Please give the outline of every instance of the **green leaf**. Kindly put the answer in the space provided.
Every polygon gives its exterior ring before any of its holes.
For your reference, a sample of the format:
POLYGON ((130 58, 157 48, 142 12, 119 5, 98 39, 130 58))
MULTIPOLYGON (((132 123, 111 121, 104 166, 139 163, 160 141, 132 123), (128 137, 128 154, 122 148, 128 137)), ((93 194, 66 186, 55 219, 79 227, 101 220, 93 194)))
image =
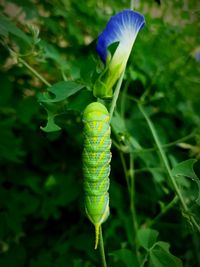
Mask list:
POLYGON ((121 133, 125 133, 127 131, 126 127, 125 122, 118 112, 114 112, 111 122, 112 127, 117 134, 121 133))
POLYGON ((49 92, 55 96, 52 98, 49 93, 40 94, 38 95, 38 99, 42 104, 46 110, 48 115, 47 119, 47 123, 45 127, 41 127, 42 130, 46 132, 53 132, 61 130, 61 128, 56 124, 55 120, 56 116, 63 114, 68 110, 78 110, 84 106, 85 108, 85 103, 84 99, 86 98, 87 101, 88 97, 89 97, 88 93, 84 95, 81 94, 81 97, 77 96, 76 95, 77 92, 81 90, 84 86, 84 85, 71 81, 62 81, 53 85, 52 87, 48 88, 48 92, 49 92), (70 97, 75 97, 75 102, 71 103, 71 99, 67 99, 70 97))
POLYGON ((141 149, 141 147, 137 140, 132 136, 130 135, 127 129, 124 118, 116 111, 115 111, 112 118, 111 123, 112 128, 115 133, 120 136, 124 136, 125 138, 125 139, 129 140, 130 145, 137 149, 141 149))
POLYGON ((68 110, 71 110, 81 112, 84 110, 87 105, 93 101, 94 101, 94 98, 91 92, 87 90, 84 89, 79 92, 71 97, 67 107, 68 110))
POLYGON ((58 63, 62 60, 59 53, 56 48, 56 47, 46 41, 42 40, 41 40, 39 44, 40 47, 43 51, 43 55, 47 60, 47 58, 50 59, 57 61, 58 63))
POLYGON ((141 246, 143 247, 147 250, 148 250, 153 246, 156 241, 159 234, 158 231, 151 229, 145 228, 147 229, 140 229, 138 232, 138 240, 141 246))
POLYGON ((123 265, 129 267, 132 266, 137 267, 138 265, 136 258, 136 257, 133 253, 133 252, 125 248, 122 249, 118 250, 117 250, 110 253, 109 252, 109 256, 111 256, 115 258, 115 263, 118 260, 122 261, 125 264, 123 265))
POLYGON ((47 119, 47 123, 45 127, 41 127, 43 126, 39 127, 44 131, 47 132, 51 132, 60 131, 61 129, 62 128, 58 126, 55 122, 56 121, 54 121, 57 114, 54 114, 48 110, 47 111, 48 116, 47 119))
POLYGON ((51 188, 57 184, 55 177, 52 175, 50 175, 47 179, 45 183, 45 188, 48 188, 46 189, 51 188))
POLYGON ((38 98, 39 98, 39 101, 44 102, 52 103, 54 102, 58 102, 62 101, 66 99, 70 96, 74 94, 80 90, 84 87, 84 85, 71 81, 61 81, 48 88, 48 92, 52 93, 55 96, 52 98, 48 95, 46 93, 44 94, 40 94, 38 98))
POLYGON ((138 150, 142 149, 142 148, 136 139, 132 136, 130 136, 129 139, 130 143, 132 146, 134 148, 138 150))
POLYGON ((85 60, 81 63, 80 70, 80 74, 81 78, 84 82, 84 83, 92 85, 92 77, 94 73, 96 67, 96 63, 93 57, 91 55, 87 60, 83 59, 85 60))
POLYGON ((164 174, 163 176, 163 171, 161 170, 154 169, 150 169, 150 173, 151 172, 153 177, 157 183, 160 183, 164 181, 165 179, 164 174))
POLYGON ((196 200, 197 204, 200 205, 200 180, 195 173, 193 168, 194 164, 198 161, 195 159, 191 159, 184 161, 175 166, 172 170, 172 172, 173 176, 177 177, 181 177, 182 176, 187 177, 191 179, 197 183, 199 193, 198 194, 198 198, 196 200))
POLYGON ((2 36, 7 37, 9 33, 10 34, 14 35, 18 37, 24 41, 28 44, 30 45, 31 43, 31 39, 22 31, 17 27, 16 27, 14 23, 13 23, 7 18, 4 15, 0 14, 0 35, 4 35, 2 36))
POLYGON ((150 266, 155 267, 181 267, 183 266, 181 260, 170 253, 169 248, 169 244, 165 242, 159 241, 161 242, 157 242, 151 250, 149 256, 150 254, 150 266))

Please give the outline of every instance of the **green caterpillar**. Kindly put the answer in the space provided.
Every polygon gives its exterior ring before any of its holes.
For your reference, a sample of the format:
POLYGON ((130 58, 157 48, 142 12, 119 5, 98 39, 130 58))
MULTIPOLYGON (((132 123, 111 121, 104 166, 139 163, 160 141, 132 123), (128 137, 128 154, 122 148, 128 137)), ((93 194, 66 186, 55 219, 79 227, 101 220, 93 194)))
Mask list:
POLYGON ((109 114, 105 106, 98 102, 94 102, 89 104, 84 111, 83 115, 84 131, 83 129, 84 139, 83 162, 84 185, 85 203, 85 207, 86 213, 90 221, 94 224, 95 228, 95 250, 98 246, 99 234, 99 230, 102 223, 108 218, 109 214, 109 196, 108 192, 109 186, 109 180, 110 168, 111 154, 110 150, 111 146, 110 131, 109 118, 110 120, 109 114))

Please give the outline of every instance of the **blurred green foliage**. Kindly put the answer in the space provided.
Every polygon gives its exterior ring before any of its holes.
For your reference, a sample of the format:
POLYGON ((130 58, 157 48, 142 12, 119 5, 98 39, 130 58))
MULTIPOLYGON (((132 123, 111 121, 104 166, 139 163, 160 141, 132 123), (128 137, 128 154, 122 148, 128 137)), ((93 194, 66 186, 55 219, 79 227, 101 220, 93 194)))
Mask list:
MULTIPOLYGON (((44 267, 67 266, 82 267, 99 266, 98 253, 93 250, 94 240, 93 230, 84 213, 81 164, 82 142, 81 113, 87 104, 94 100, 92 93, 92 85, 102 68, 95 51, 96 38, 112 15, 130 6, 130 1, 101 0, 97 1, 56 0, 50 1, 10 0, 0 2, 0 35, 1 45, 0 62, 1 66, 0 75, 1 84, 0 93, 0 267, 44 267)), ((200 128, 200 107, 199 103, 200 63, 199 59, 200 49, 200 12, 197 1, 182 0, 172 1, 134 1, 137 10, 145 15, 147 25, 137 38, 127 69, 116 111, 112 121, 113 139, 113 152, 110 193, 111 216, 103 226, 106 251, 109 266, 138 266, 138 256, 142 266, 165 267, 195 267, 200 265, 200 245, 199 236, 188 221, 188 215, 182 213, 158 154, 149 129, 136 104, 135 99, 143 99, 147 105, 146 111, 154 123, 160 139, 167 153, 175 178, 191 212, 199 223, 199 188, 200 128), (135 202, 138 226, 138 232, 134 234, 127 186, 121 159, 128 165, 130 150, 134 160, 134 170, 135 188, 135 202)))

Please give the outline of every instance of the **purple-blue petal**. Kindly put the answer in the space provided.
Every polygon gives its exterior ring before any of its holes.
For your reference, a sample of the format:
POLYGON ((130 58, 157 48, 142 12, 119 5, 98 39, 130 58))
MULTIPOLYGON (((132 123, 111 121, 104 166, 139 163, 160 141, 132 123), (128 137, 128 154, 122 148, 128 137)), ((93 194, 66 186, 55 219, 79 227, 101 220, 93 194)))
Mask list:
POLYGON ((107 24, 104 30, 98 37, 98 39, 96 49, 102 61, 105 63, 107 58, 108 50, 107 52, 107 47, 113 43, 122 41, 123 33, 127 28, 131 31, 131 34, 133 34, 133 37, 142 29, 145 23, 145 21, 144 16, 137 12, 130 10, 124 10, 113 16, 111 18, 107 24))

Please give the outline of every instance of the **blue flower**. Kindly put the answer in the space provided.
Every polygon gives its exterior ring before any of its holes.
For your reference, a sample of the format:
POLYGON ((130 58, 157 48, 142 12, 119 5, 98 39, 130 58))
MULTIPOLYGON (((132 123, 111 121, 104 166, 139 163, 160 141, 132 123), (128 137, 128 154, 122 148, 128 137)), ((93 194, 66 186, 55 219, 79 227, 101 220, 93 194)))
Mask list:
POLYGON ((95 96, 100 97, 112 97, 112 88, 113 86, 119 78, 122 72, 124 71, 134 43, 138 33, 143 27, 145 23, 144 16, 137 12, 130 10, 125 10, 120 12, 114 16, 110 19, 102 33, 98 37, 96 49, 101 59, 106 65, 106 70, 100 78, 94 88, 94 92, 95 96), (108 49, 109 46, 115 43, 119 43, 112 57, 108 49))
POLYGON ((196 61, 199 62, 200 62, 200 52, 198 52, 195 56, 196 61))

